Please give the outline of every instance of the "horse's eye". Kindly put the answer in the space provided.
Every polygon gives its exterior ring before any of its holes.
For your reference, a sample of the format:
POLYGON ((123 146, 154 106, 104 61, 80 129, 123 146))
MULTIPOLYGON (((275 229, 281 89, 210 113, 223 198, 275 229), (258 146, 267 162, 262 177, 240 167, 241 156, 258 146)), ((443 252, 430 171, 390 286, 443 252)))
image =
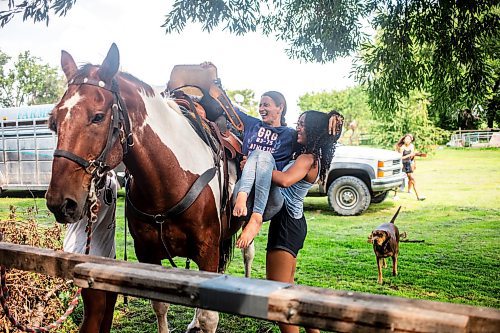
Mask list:
POLYGON ((48 126, 51 131, 57 132, 57 127, 56 122, 51 113, 48 120, 48 126))
POLYGON ((92 123, 101 123, 104 119, 105 118, 104 113, 97 113, 99 114, 95 114, 93 120, 92 118, 92 123))
POLYGON ((55 121, 51 121, 53 122, 50 122, 49 129, 52 130, 52 131, 57 133, 57 126, 55 121))

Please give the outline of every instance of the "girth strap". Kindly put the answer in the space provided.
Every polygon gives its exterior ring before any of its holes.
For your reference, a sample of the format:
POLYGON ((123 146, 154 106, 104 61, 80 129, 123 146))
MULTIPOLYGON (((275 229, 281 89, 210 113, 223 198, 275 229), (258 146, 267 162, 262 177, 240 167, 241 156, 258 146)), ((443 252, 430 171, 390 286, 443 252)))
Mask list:
POLYGON ((126 197, 127 201, 134 212, 141 217, 154 220, 157 223, 163 223, 167 219, 181 214, 189 208, 194 202, 198 197, 207 184, 212 180, 216 173, 217 169, 216 167, 212 167, 204 172, 193 184, 186 194, 177 204, 170 208, 167 212, 158 214, 149 214, 141 211, 133 205, 129 196, 129 186, 127 186, 126 191, 126 197))
POLYGON ((172 266, 172 267, 176 268, 177 266, 174 261, 163 238, 163 224, 165 220, 181 214, 191 206, 205 187, 215 175, 217 168, 213 167, 204 172, 193 184, 184 197, 175 205, 165 213, 161 214, 149 214, 141 211, 136 207, 133 204, 129 196, 129 181, 126 182, 126 203, 137 216, 152 220, 153 220, 160 225, 160 238, 167 254, 167 258, 172 266))

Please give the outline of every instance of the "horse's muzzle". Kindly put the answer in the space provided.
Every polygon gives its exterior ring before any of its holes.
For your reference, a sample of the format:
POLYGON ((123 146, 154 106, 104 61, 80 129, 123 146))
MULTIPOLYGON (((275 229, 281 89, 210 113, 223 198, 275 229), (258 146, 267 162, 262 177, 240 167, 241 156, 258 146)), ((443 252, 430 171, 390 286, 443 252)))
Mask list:
POLYGON ((79 209, 77 202, 69 198, 65 198, 61 203, 57 200, 50 200, 49 196, 47 196, 47 206, 54 215, 57 222, 64 224, 69 224, 78 222, 82 217, 82 209, 79 209))

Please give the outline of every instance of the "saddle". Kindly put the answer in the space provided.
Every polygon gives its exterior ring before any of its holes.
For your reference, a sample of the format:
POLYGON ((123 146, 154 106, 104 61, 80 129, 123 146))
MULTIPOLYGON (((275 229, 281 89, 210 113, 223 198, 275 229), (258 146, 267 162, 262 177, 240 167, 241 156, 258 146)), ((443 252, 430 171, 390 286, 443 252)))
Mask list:
MULTIPOLYGON (((216 167, 222 161, 223 173, 218 175, 224 177, 224 183, 228 185, 228 159, 234 159, 241 154, 241 141, 233 132, 243 133, 243 124, 222 87, 217 74, 217 68, 211 63, 206 62, 199 65, 176 65, 173 69, 164 94, 173 98, 198 134, 212 149, 216 153, 213 155, 221 157, 221 161, 216 161, 216 167)), ((230 230, 241 225, 241 223, 231 223, 232 218, 231 199, 228 186, 223 188, 221 178, 219 182, 221 189, 221 217, 223 234, 228 235, 230 230)))
POLYGON ((228 158, 235 158, 237 153, 241 154, 241 142, 237 136, 228 128, 226 118, 234 130, 241 134, 243 130, 243 124, 233 107, 231 102, 222 87, 220 80, 217 75, 217 68, 211 62, 206 62, 198 65, 176 65, 173 69, 166 89, 169 95, 173 97, 176 103, 188 110, 192 111, 203 119, 207 119, 217 125, 213 130, 215 135, 230 154, 228 158))
POLYGON ((211 62, 206 62, 199 65, 175 65, 172 71, 169 82, 167 84, 167 90, 171 92, 180 90, 190 96, 194 96, 198 98, 200 103, 206 111, 206 115, 209 120, 215 122, 224 114, 234 128, 239 132, 243 131, 243 125, 239 117, 233 107, 231 102, 222 87, 221 82, 217 75, 217 68, 211 62))

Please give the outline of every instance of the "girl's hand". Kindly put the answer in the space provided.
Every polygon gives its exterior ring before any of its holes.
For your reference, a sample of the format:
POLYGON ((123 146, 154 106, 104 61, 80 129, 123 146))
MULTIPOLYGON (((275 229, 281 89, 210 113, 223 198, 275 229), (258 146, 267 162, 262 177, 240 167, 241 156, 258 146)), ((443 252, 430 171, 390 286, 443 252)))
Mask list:
POLYGON ((328 133, 331 135, 340 135, 340 134, 342 130, 343 120, 343 116, 337 113, 334 113, 330 116, 329 121, 329 126, 328 133))
POLYGON ((245 165, 247 160, 247 156, 243 156, 243 158, 241 162, 240 163, 240 168, 242 171, 245 165))

